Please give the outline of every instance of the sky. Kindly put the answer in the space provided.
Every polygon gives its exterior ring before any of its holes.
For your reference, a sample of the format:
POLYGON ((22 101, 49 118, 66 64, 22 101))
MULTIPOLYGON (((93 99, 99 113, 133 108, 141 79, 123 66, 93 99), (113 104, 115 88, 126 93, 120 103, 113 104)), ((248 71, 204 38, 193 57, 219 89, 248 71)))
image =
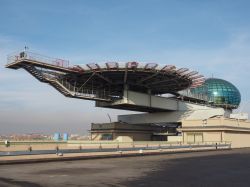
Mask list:
POLYGON ((109 122, 108 113, 114 122, 119 114, 127 114, 132 112, 110 109, 96 108, 93 102, 65 97, 51 87, 38 81, 29 74, 23 70, 11 70, 4 67, 7 62, 7 55, 13 52, 21 50, 26 46, 31 50, 43 55, 65 59, 69 60, 71 64, 101 63, 108 61, 123 61, 154 62, 160 64, 173 64, 179 67, 184 67, 198 71, 206 77, 213 77, 225 79, 232 83, 240 90, 242 98, 241 106, 236 112, 250 112, 250 57, 250 1, 246 0, 130 0, 123 1, 119 0, 53 0, 0 0, 0 134, 23 133, 47 133, 62 132, 85 134, 90 128, 90 123, 109 122))

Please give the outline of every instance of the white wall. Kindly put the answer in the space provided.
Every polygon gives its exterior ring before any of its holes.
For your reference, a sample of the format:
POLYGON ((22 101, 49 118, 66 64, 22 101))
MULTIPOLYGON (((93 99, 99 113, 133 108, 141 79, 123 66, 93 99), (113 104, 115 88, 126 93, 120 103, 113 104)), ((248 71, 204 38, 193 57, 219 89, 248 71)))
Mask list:
POLYGON ((174 122, 180 122, 185 119, 187 120, 198 119, 200 120, 207 119, 214 116, 219 115, 224 115, 225 111, 220 108, 215 109, 198 110, 178 111, 163 112, 151 113, 138 114, 124 115, 119 115, 117 120, 122 121, 128 123, 134 124, 151 123, 155 123, 174 122))

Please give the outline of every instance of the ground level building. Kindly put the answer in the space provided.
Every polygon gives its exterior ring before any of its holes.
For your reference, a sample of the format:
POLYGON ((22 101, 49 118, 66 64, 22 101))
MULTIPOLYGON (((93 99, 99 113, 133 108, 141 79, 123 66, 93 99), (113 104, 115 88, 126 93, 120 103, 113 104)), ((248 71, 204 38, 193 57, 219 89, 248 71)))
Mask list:
POLYGON ((107 140, 128 141, 167 141, 169 136, 175 136, 179 133, 176 130, 179 124, 178 123, 174 124, 171 125, 173 126, 164 127, 159 125, 147 124, 130 124, 119 122, 115 122, 113 123, 109 123, 95 124, 93 123, 91 127, 91 140, 107 140))
POLYGON ((250 121, 237 119, 219 117, 209 119, 205 120, 184 120, 182 124, 182 127, 177 130, 182 133, 182 141, 190 143, 207 142, 211 141, 216 142, 221 142, 228 141, 232 143, 232 147, 250 147, 250 121))
POLYGON ((92 124, 91 135, 91 140, 106 140, 129 141, 158 141, 181 142, 185 143, 220 142, 231 142, 233 148, 244 147, 250 147, 250 121, 240 119, 226 118, 222 116, 218 116, 216 117, 204 120, 184 120, 180 123, 172 124, 172 126, 164 127, 155 125, 132 124, 120 123, 120 122, 100 124, 92 124))

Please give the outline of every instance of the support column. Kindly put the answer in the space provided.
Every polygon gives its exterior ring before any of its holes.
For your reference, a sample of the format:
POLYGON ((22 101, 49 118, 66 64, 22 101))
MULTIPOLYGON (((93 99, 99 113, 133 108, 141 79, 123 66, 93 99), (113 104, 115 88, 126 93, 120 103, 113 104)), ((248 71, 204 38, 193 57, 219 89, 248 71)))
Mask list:
POLYGON ((151 98, 152 100, 151 95, 151 89, 148 89, 147 91, 149 99, 149 104, 150 108, 152 106, 152 102, 151 98))
POLYGON ((129 93, 129 87, 126 83, 124 86, 123 97, 125 103, 128 103, 129 93))

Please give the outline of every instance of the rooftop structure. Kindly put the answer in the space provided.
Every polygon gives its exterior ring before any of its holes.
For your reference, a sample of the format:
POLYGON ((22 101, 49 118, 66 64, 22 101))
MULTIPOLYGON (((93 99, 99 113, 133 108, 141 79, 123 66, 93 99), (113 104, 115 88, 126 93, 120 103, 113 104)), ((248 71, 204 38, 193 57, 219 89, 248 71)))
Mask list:
POLYGON ((239 90, 231 83, 225 80, 220 79, 216 78, 208 78, 210 79, 206 79, 205 83, 202 85, 196 88, 191 89, 191 93, 196 94, 203 94, 208 96, 208 101, 214 105, 217 106, 225 108, 231 108, 233 109, 238 108, 239 105, 241 100, 241 96, 239 90))
POLYGON ((123 97, 124 89, 128 89, 133 91, 155 95, 170 93, 174 94, 181 90, 201 85, 204 81, 204 77, 202 75, 198 75, 198 72, 190 71, 186 68, 181 68, 177 69, 174 65, 166 65, 160 66, 155 63, 142 64, 138 62, 129 62, 125 63, 111 62, 107 62, 103 64, 92 63, 81 65, 77 65, 71 66, 68 61, 60 59, 49 58, 38 54, 26 51, 23 51, 15 54, 11 54, 8 58, 8 63, 5 67, 15 69, 23 68, 36 77, 39 81, 44 82, 49 84, 66 96, 69 97, 92 100, 110 102, 123 97))
POLYGON ((250 139, 250 129, 247 115, 232 115, 232 110, 238 107, 240 103, 240 93, 236 87, 227 81, 219 79, 206 79, 195 71, 190 71, 186 68, 177 68, 173 65, 165 65, 161 66, 155 63, 125 62, 127 63, 107 62, 102 64, 92 63, 72 66, 65 60, 46 57, 38 54, 26 51, 9 55, 7 68, 16 69, 22 68, 26 70, 40 81, 49 84, 64 95, 68 97, 90 100, 96 101, 96 107, 102 107, 129 110, 144 112, 139 114, 119 115, 116 123, 97 124, 93 123, 91 129, 91 140, 98 140, 137 141, 148 140, 171 140, 187 142, 212 141, 230 141, 239 142, 238 139, 244 137, 250 139))

